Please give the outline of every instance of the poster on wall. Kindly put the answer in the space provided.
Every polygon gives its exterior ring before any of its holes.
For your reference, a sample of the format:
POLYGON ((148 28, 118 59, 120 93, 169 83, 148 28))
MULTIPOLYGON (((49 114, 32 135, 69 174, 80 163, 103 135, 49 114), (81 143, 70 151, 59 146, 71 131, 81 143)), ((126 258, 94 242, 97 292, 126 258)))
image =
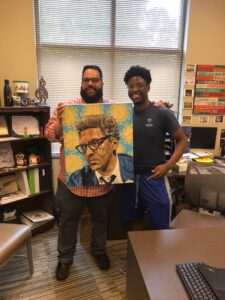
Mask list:
POLYGON ((225 114, 225 66, 219 65, 196 65, 196 77, 195 84, 194 101, 193 112, 196 113, 221 115, 225 114))
POLYGON ((109 184, 130 183, 134 181, 133 164, 133 111, 131 103, 120 103, 118 104, 88 104, 66 105, 64 111, 63 127, 66 171, 66 178, 68 186, 91 186, 109 184))

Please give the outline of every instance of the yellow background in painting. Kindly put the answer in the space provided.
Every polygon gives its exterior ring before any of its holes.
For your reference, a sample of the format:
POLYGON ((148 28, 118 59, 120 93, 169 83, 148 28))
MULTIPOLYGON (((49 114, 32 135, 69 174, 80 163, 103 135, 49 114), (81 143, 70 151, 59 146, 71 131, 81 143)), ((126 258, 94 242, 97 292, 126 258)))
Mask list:
POLYGON ((77 113, 75 109, 73 108, 75 107, 65 106, 64 110, 63 123, 66 126, 72 126, 78 119, 77 113))
POLYGON ((123 122, 127 119, 129 115, 128 108, 127 106, 117 105, 111 105, 110 109, 109 110, 109 115, 113 116, 117 121, 118 122, 123 122))
POLYGON ((123 138, 126 143, 131 144, 133 141, 133 131, 132 127, 133 129, 132 125, 128 125, 123 129, 123 133, 122 131, 121 134, 123 137, 123 138))
POLYGON ((66 158, 65 156, 65 161, 67 169, 67 172, 71 173, 75 171, 73 170, 80 169, 82 166, 83 168, 83 163, 80 157, 79 156, 69 155, 66 158))
POLYGON ((104 112, 101 106, 97 105, 89 105, 91 104, 87 105, 84 107, 83 114, 84 118, 85 117, 89 115, 100 115, 104 114, 104 112))
POLYGON ((69 150, 74 150, 77 145, 79 144, 79 139, 78 135, 75 131, 71 131, 69 132, 64 132, 64 141, 65 147, 69 150))

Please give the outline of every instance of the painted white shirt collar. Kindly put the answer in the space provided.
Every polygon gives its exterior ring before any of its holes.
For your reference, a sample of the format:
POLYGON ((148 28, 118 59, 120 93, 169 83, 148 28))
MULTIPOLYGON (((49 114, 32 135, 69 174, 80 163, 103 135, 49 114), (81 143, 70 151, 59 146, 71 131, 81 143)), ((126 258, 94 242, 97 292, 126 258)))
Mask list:
POLYGON ((116 165, 113 171, 110 176, 103 176, 97 171, 95 172, 97 179, 100 185, 101 184, 106 184, 106 182, 110 183, 110 181, 113 175, 114 177, 115 175, 115 178, 112 183, 114 184, 116 183, 120 183, 124 182, 122 180, 120 169, 118 157, 117 158, 116 165), (104 179, 103 181, 101 178, 101 177, 104 179), (105 183, 104 181, 105 179, 105 183))

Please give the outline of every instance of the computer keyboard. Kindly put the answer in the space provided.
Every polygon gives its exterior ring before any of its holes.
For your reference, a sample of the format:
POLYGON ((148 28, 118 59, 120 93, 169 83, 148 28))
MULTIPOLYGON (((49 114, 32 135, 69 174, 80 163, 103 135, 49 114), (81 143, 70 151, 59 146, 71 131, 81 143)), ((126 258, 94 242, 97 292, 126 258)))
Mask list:
POLYGON ((203 300, 216 300, 218 299, 210 286, 207 282, 202 274, 198 268, 199 263, 186 263, 184 264, 180 264, 176 265, 176 269, 182 280, 191 298, 191 299, 196 300, 200 299, 203 300))

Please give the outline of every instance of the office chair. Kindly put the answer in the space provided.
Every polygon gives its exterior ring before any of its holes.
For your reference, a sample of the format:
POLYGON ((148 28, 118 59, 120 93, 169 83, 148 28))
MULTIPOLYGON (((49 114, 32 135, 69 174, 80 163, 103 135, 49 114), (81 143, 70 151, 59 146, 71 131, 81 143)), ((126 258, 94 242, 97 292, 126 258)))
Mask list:
POLYGON ((9 260, 12 257, 17 253, 17 251, 26 245, 27 249, 28 261, 29 261, 30 273, 32 276, 33 272, 33 261, 32 257, 31 240, 31 231, 29 226, 25 225, 18 224, 0 223, 0 268, 4 266, 9 260))
POLYGON ((190 204, 191 210, 185 209, 181 210, 171 223, 171 228, 175 229, 178 228, 212 227, 225 227, 225 166, 214 163, 200 163, 191 161, 188 164, 185 180, 185 199, 188 204, 190 204))

